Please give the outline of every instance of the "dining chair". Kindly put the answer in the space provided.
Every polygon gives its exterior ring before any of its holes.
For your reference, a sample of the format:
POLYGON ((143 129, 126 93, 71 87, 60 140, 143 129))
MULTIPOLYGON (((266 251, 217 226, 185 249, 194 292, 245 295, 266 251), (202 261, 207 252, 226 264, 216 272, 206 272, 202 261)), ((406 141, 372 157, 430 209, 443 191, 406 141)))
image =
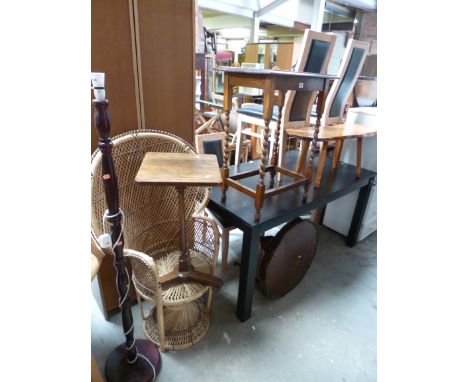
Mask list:
MULTIPOLYGON (((330 59, 336 40, 336 35, 317 32, 310 30, 305 30, 298 62, 295 66, 294 71, 299 72, 326 73, 330 59)), ((312 107, 318 92, 314 91, 289 91, 286 93, 282 116, 279 147, 279 166, 283 166, 287 142, 286 137, 283 133, 285 127, 294 127, 296 128, 308 126, 312 107)), ((245 124, 255 125, 263 128, 265 124, 263 117, 263 105, 247 103, 237 110, 238 115, 236 137, 237 146, 235 153, 235 164, 238 165, 240 161, 241 153, 240 143, 245 135, 261 138, 263 134, 260 132, 253 132, 252 129, 242 127, 245 124)), ((275 134, 278 122, 279 111, 277 105, 273 109, 273 115, 269 126, 271 131, 269 139, 271 141, 275 134)), ((270 145, 270 158, 272 154, 273 145, 270 145)))
MULTIPOLYGON (((195 109, 195 122, 196 126, 195 133, 195 142, 196 148, 199 153, 203 153, 203 145, 198 143, 205 141, 203 140, 214 138, 219 136, 219 134, 225 134, 223 128, 224 124, 223 117, 224 110, 222 104, 214 102, 209 102, 201 100, 195 102, 211 109, 203 111, 195 109)), ((236 149, 236 133, 229 133, 228 152, 229 150, 229 162, 232 155, 236 149)), ((247 157, 250 145, 250 140, 244 140, 241 146, 243 162, 247 161, 247 157)), ((236 111, 238 107, 238 101, 237 97, 233 97, 233 107, 232 114, 236 116, 236 111)), ((213 99, 215 100, 216 93, 213 93, 213 99)))
MULTIPOLYGON (((211 154, 216 155, 219 167, 222 168, 225 137, 225 132, 221 133, 205 134, 196 136, 196 149, 199 154, 211 154)), ((219 230, 222 245, 221 250, 221 269, 224 274, 227 270, 230 232, 236 228, 236 227, 222 221, 222 219, 217 216, 207 207, 205 210, 206 215, 215 222, 219 230)), ((245 161, 247 160, 246 156, 247 152, 245 150, 245 161)))
MULTIPOLYGON (((333 82, 325 103, 322 125, 324 126, 336 124, 344 122, 344 112, 347 101, 349 98, 357 81, 369 51, 370 43, 367 42, 350 39, 345 49, 337 75, 339 79, 333 82)), ((310 122, 315 122, 316 114, 313 113, 310 122)))
MULTIPOLYGON (((325 163, 327 150, 331 142, 335 143, 334 154, 332 168, 336 168, 339 162, 344 139, 357 139, 356 177, 360 177, 360 167, 362 147, 362 138, 377 134, 376 129, 358 124, 345 124, 344 110, 348 99, 358 78, 370 47, 370 43, 350 39, 345 50, 337 76, 338 80, 334 81, 325 102, 323 118, 318 136, 318 142, 321 142, 318 167, 314 184, 316 188, 320 187, 321 180, 325 163)), ((284 134, 288 137, 293 137, 302 141, 301 150, 296 168, 297 172, 304 172, 308 149, 314 136, 316 119, 313 112, 308 126, 298 127, 287 127, 284 134)))

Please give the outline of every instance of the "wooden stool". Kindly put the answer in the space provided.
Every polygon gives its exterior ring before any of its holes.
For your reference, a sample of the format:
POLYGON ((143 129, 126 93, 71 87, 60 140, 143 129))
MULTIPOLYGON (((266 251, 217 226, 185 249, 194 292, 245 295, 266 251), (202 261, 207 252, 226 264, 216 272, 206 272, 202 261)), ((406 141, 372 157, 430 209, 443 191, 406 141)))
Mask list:
MULTIPOLYGON (((330 142, 335 142, 335 147, 332 168, 336 169, 340 160, 344 139, 357 139, 356 177, 359 178, 361 174, 362 138, 377 135, 377 129, 358 124, 339 124, 329 126, 322 126, 318 136, 318 141, 323 143, 320 150, 318 167, 314 185, 315 188, 319 189, 323 173, 328 146, 330 142)), ((304 148, 308 147, 310 141, 313 139, 314 129, 310 127, 297 129, 293 128, 286 129, 287 134, 298 138, 305 141, 304 148)), ((303 148, 298 160, 297 168, 302 170, 305 166, 306 152, 303 148)))

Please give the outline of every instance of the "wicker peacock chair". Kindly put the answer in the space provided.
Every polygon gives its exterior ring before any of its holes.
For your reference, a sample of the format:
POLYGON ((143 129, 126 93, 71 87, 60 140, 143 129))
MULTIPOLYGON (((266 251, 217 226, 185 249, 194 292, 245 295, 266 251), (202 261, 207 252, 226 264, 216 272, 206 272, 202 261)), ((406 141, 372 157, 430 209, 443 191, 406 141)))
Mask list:
MULTIPOLYGON (((113 156, 119 184, 120 205, 124 215, 123 231, 125 246, 124 255, 130 259, 132 267, 132 278, 137 294, 143 321, 143 330, 147 338, 157 344, 163 351, 167 349, 183 349, 191 346, 200 340, 206 334, 209 324, 209 313, 212 297, 212 288, 198 283, 177 281, 163 286, 159 283, 159 278, 173 269, 178 264, 179 252, 179 239, 178 196, 174 187, 166 186, 139 186, 134 180, 146 152, 164 152, 196 154, 192 146, 180 138, 165 132, 152 130, 138 130, 119 135, 113 138, 113 156), (142 299, 148 301, 152 305, 149 314, 145 313, 142 299)), ((185 192, 187 245, 189 249, 191 262, 195 269, 212 274, 216 268, 219 236, 216 226, 212 220, 202 215, 210 195, 210 187, 187 187, 185 192)), ((105 197, 101 179, 101 153, 97 150, 92 157, 92 234, 95 239, 105 230, 103 218, 106 208, 105 197)))

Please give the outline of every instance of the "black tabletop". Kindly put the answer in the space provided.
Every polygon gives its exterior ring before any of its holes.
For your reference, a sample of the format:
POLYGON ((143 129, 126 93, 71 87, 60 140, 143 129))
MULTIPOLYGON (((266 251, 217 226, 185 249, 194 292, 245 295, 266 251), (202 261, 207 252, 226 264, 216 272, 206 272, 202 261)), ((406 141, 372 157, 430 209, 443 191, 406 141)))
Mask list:
MULTIPOLYGON (((311 184, 306 203, 302 203, 303 187, 288 191, 272 197, 265 198, 259 222, 254 221, 255 211, 253 198, 232 188, 228 189, 225 202, 221 202, 221 191, 219 187, 214 188, 208 206, 215 214, 223 224, 249 229, 256 228, 266 230, 276 226, 297 216, 308 213, 314 209, 323 207, 328 203, 348 193, 361 188, 366 185, 376 176, 375 172, 361 169, 361 177, 356 179, 356 167, 342 162, 333 173, 331 167, 332 160, 327 157, 320 188, 316 189, 311 184)), ((230 167, 230 175, 247 170, 258 169, 259 160, 230 167)), ((286 158, 286 167, 293 170, 297 155, 297 151, 289 151, 286 158)), ((254 189, 259 176, 255 176, 239 181, 254 189)), ((270 176, 266 173, 265 178, 265 184, 268 188, 270 176)), ((283 184, 291 183, 291 178, 283 177, 283 184)), ((315 168, 317 168, 318 156, 315 157, 315 168)))

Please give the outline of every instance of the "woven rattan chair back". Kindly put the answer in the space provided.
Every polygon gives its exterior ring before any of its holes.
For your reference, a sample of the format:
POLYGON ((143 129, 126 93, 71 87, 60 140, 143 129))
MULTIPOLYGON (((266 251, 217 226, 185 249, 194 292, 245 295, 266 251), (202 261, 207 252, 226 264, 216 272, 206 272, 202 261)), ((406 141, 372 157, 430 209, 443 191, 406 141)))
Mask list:
MULTIPOLYGON (((194 149, 190 144, 175 136, 161 131, 140 130, 126 133, 113 138, 113 148, 112 152, 119 185, 120 206, 124 214, 124 229, 125 247, 146 253, 164 252, 173 248, 177 248, 178 242, 178 228, 177 193, 174 187, 164 186, 155 187, 138 185, 134 180, 146 152, 164 152, 196 154, 194 149)), ((97 150, 92 157, 92 230, 94 237, 98 236, 105 231, 102 217, 106 209, 106 204, 101 177, 101 153, 97 150)), ((203 210, 210 196, 210 189, 206 187, 187 187, 185 194, 186 220, 203 210)))

